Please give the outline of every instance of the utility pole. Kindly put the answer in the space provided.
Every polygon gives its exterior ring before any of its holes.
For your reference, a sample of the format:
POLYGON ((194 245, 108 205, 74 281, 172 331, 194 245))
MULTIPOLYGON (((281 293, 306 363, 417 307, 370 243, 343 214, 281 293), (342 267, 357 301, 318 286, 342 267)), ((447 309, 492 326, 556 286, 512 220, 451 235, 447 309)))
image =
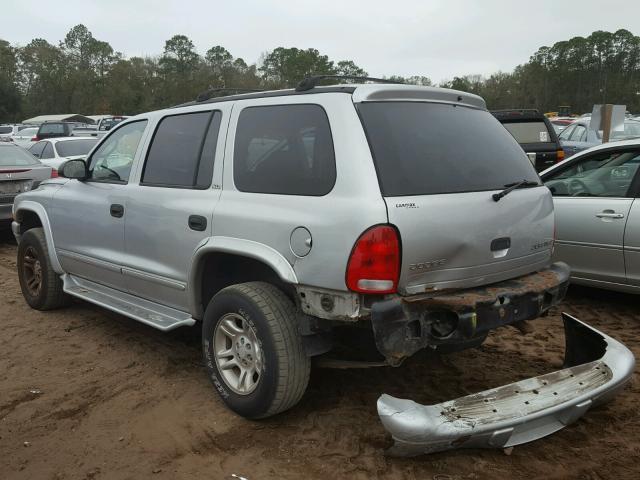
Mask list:
POLYGON ((611 130, 612 122, 613 104, 606 104, 602 106, 602 126, 603 134, 602 143, 606 143, 609 141, 611 130))

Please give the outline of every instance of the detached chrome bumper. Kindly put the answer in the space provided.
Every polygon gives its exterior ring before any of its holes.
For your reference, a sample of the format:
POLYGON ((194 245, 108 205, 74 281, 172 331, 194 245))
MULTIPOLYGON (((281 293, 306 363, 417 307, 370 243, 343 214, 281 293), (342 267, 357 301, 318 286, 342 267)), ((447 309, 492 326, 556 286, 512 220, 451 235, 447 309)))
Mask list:
POLYGON ((394 444, 388 451, 389 455, 412 456, 457 448, 504 448, 539 439, 561 429, 578 419, 594 405, 607 401, 629 380, 634 370, 635 360, 632 352, 619 342, 563 312, 566 340, 565 369, 435 405, 421 405, 409 400, 400 399, 384 394, 378 399, 377 406, 381 421, 394 440, 394 444))

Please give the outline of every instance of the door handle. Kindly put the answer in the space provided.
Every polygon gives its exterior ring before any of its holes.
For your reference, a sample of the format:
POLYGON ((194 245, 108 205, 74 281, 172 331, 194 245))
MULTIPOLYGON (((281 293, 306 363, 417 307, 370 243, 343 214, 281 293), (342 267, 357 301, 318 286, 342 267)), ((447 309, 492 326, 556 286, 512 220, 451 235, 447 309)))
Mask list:
POLYGON ((119 218, 123 217, 124 213, 124 206, 119 204, 112 204, 110 207, 110 212, 111 216, 118 218, 119 218))
POLYGON ((619 219, 624 218, 624 214, 615 212, 610 210, 606 210, 602 212, 597 214, 596 213, 596 217, 601 218, 608 218, 619 219))
POLYGON ((197 231, 202 231, 206 230, 207 226, 207 221, 204 216, 196 215, 190 215, 188 219, 188 225, 190 229, 197 231))

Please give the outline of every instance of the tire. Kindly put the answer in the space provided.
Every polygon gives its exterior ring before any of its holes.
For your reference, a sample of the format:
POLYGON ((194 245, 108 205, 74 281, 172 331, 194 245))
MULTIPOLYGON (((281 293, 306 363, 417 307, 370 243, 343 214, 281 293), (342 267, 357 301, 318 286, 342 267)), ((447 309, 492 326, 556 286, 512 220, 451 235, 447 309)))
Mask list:
POLYGON ((63 283, 59 276, 54 270, 51 264, 43 228, 33 228, 24 233, 18 246, 17 265, 20 286, 24 297, 29 306, 37 310, 50 310, 64 306, 69 303, 69 298, 63 291, 63 283), (34 282, 39 285, 34 288, 34 282))
POLYGON ((296 308, 283 292, 273 285, 262 282, 251 282, 227 287, 214 296, 206 309, 203 322, 202 341, 204 361, 210 378, 217 392, 228 407, 241 416, 253 419, 264 418, 275 415, 292 407, 302 398, 308 384, 310 372, 310 358, 306 355, 296 323, 296 308), (242 378, 243 368, 248 372, 243 383, 235 378, 242 378), (253 356, 245 354, 251 358, 242 357, 245 347, 247 352, 253 352, 253 356), (226 352, 225 358, 219 358, 216 352, 226 352), (224 369, 220 366, 234 365, 234 366, 224 369), (226 335, 231 330, 234 336, 226 335), (241 342, 246 337, 246 343, 241 342))

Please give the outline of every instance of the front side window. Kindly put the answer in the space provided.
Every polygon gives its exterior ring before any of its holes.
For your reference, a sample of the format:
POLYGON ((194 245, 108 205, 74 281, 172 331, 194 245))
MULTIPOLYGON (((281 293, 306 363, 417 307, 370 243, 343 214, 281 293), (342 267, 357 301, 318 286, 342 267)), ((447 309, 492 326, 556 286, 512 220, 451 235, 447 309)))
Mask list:
POLYGON ((49 142, 41 141, 34 144, 28 149, 31 154, 40 159, 45 145, 49 142))
POLYGON ((335 156, 328 118, 323 108, 317 104, 266 106, 245 108, 240 114, 238 122, 234 147, 234 182, 239 191, 290 195, 321 196, 330 192, 335 184, 336 177, 335 156))
POLYGON ((189 188, 208 188, 211 183, 216 146, 221 119, 221 113, 211 111, 168 116, 161 120, 149 148, 140 184, 147 185, 189 188))
POLYGON ((143 120, 130 123, 123 126, 115 131, 108 137, 104 141, 93 154, 89 162, 89 180, 118 183, 125 183, 128 181, 135 155, 147 124, 147 120, 143 120))
POLYGON ((54 151, 52 146, 50 142, 45 142, 45 146, 41 155, 41 159, 50 159, 55 157, 54 151))
POLYGON ((545 178, 545 184, 551 191, 554 196, 611 197, 627 197, 633 180, 640 165, 640 151, 634 150, 632 151, 624 151, 602 152, 586 156, 560 171, 556 172, 545 178))
POLYGON ((575 129, 572 133, 570 139, 572 141, 578 142, 581 141, 585 141, 586 139, 586 127, 585 127, 581 125, 577 125, 575 129))
POLYGON ((561 132, 558 138, 561 140, 568 140, 575 129, 577 125, 570 125, 565 129, 561 132))

